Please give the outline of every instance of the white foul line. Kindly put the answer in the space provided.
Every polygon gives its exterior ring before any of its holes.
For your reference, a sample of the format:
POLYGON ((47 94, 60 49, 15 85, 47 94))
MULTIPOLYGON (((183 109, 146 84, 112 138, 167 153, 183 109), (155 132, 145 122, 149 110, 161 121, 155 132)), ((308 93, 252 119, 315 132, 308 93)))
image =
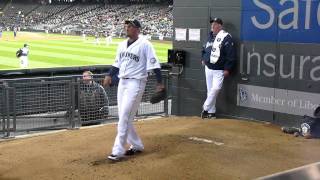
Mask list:
POLYGON ((216 145, 220 146, 224 144, 225 143, 219 142, 218 142, 211 140, 202 138, 194 137, 189 137, 190 140, 199 141, 207 143, 214 143, 216 145))

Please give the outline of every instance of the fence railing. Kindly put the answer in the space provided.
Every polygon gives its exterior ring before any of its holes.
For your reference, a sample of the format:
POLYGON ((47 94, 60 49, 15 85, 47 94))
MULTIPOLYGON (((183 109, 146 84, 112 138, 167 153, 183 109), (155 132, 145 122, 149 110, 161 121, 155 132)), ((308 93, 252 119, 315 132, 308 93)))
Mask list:
MULTIPOLYGON (((36 78, 14 79, 2 80, 0 86, 0 137, 4 138, 26 133, 30 131, 37 131, 66 128, 77 128, 84 125, 98 124, 117 120, 118 116, 117 101, 117 86, 107 87, 102 87, 102 82, 104 75, 94 75, 93 79, 89 81, 85 81, 79 76, 71 76, 49 77, 36 78)), ((168 98, 160 103, 154 104, 149 103, 149 99, 155 91, 156 81, 153 75, 149 76, 145 91, 136 116, 164 115, 168 115, 168 110, 169 102, 168 98)), ((168 90, 168 76, 164 72, 163 80, 168 90)))

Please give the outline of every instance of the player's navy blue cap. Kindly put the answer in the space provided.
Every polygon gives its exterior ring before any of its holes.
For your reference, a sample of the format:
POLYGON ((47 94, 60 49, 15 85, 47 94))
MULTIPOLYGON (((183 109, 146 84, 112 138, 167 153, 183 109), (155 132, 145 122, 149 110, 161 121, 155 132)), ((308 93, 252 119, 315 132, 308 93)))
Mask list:
POLYGON ((130 24, 137 28, 141 28, 142 27, 140 22, 137 20, 127 20, 126 19, 125 24, 130 24))
POLYGON ((222 19, 216 17, 212 19, 210 19, 210 23, 216 22, 217 23, 221 25, 223 25, 223 23, 222 19))

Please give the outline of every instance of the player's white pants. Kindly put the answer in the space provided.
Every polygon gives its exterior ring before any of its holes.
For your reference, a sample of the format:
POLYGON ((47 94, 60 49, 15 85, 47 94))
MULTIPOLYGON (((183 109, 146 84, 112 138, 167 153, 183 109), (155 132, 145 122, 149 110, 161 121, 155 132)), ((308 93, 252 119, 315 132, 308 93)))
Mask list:
POLYGON ((28 66, 28 57, 26 56, 20 56, 19 60, 20 58, 20 68, 27 68, 28 66))
POLYGON ((119 156, 123 156, 126 150, 126 143, 130 144, 132 148, 135 148, 143 151, 144 147, 141 140, 137 134, 134 128, 133 123, 134 117, 139 107, 142 97, 146 84, 146 80, 128 79, 120 79, 118 87, 117 100, 118 98, 118 113, 119 115, 118 130, 114 145, 112 150, 112 154, 119 156))
POLYGON ((223 81, 224 79, 223 70, 212 70, 205 66, 206 83, 207 87, 207 97, 203 105, 203 109, 209 112, 210 113, 215 113, 216 111, 216 100, 219 92, 222 87, 223 81))

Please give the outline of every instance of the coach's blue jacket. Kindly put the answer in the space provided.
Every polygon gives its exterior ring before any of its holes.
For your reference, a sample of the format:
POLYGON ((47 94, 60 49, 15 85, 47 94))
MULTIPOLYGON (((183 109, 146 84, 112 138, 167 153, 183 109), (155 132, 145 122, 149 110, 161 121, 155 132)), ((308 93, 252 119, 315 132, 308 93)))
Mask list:
POLYGON ((202 52, 202 61, 204 61, 206 66, 210 69, 215 70, 227 70, 230 72, 235 65, 236 53, 234 45, 234 43, 230 34, 225 37, 221 44, 222 46, 220 56, 218 61, 214 64, 210 63, 210 57, 213 43, 215 39, 216 35, 211 32, 210 32, 206 43, 203 47, 202 52))

